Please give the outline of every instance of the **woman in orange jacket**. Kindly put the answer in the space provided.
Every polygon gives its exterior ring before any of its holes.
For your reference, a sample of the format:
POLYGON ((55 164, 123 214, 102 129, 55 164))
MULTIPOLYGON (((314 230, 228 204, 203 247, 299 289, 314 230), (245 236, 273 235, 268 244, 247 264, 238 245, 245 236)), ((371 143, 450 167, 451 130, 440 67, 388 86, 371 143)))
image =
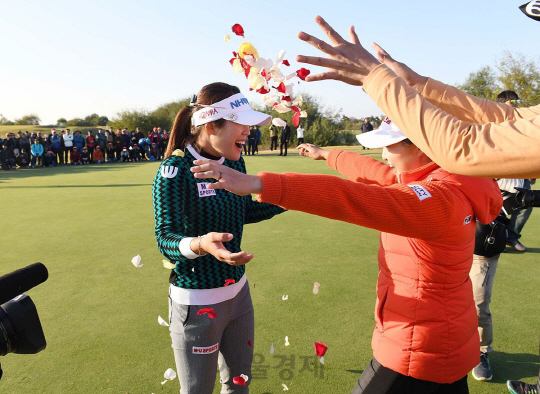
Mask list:
POLYGON ((196 161, 192 170, 197 178, 219 178, 212 188, 224 188, 238 194, 259 193, 259 200, 276 204, 288 209, 297 210, 380 230, 379 273, 372 345, 374 357, 355 387, 352 393, 467 393, 467 373, 479 362, 477 320, 469 273, 472 262, 476 218, 484 223, 490 223, 501 210, 502 200, 495 181, 451 174, 443 170, 407 139, 389 119, 385 118, 380 129, 358 136, 362 145, 368 147, 383 147, 383 158, 390 166, 368 157, 338 150, 327 151, 308 144, 300 145, 301 154, 316 159, 325 159, 329 166, 345 176, 347 180, 335 176, 288 173, 280 174, 262 172, 256 176, 237 173, 228 168, 206 161, 196 161))

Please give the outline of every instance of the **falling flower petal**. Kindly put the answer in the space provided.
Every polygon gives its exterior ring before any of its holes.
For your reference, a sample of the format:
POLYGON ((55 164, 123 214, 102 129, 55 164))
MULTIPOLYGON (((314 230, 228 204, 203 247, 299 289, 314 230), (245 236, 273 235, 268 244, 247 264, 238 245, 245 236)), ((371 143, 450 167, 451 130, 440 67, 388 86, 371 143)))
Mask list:
POLYGON ((324 365, 324 357, 320 357, 319 359, 320 363, 324 365))
POLYGON ((301 111, 300 113, 300 117, 307 118, 308 116, 307 111, 301 111))
POLYGON ((263 86, 255 91, 259 92, 258 93, 262 94, 266 94, 270 92, 270 89, 269 89, 264 86, 263 86))
POLYGON ((274 106, 273 109, 277 111, 279 113, 285 113, 291 111, 291 109, 284 104, 282 103, 274 106))
POLYGON ((290 66, 290 62, 289 64, 288 60, 284 60, 283 59, 282 64, 286 66, 290 66))
POLYGON ((250 339, 248 339, 248 345, 251 347, 253 347, 252 342, 252 340, 250 339))
POLYGON ((300 111, 301 110, 297 107, 293 105, 291 105, 290 109, 291 107, 291 111, 292 109, 295 113, 299 113, 300 111))
POLYGON ((200 309, 197 313, 198 317, 199 315, 208 314, 209 319, 210 318, 213 319, 217 317, 217 315, 216 311, 212 308, 202 308, 204 309, 200 309))
POLYGON ((284 301, 288 300, 288 295, 283 295, 282 298, 283 302, 284 301))
POLYGON ((241 64, 240 59, 236 58, 231 59, 232 63, 231 64, 234 72, 239 73, 243 73, 244 71, 244 69, 241 64))
POLYGON ((238 55, 242 58, 243 58, 248 55, 252 56, 254 58, 253 60, 258 58, 259 57, 258 52, 254 46, 249 42, 242 42, 239 47, 238 51, 238 55))
POLYGON ((162 317, 158 315, 158 323, 162 326, 169 326, 169 325, 162 317))
POLYGON ((236 283, 234 279, 226 279, 224 286, 225 286, 225 287, 236 283))
POLYGON ((294 127, 298 127, 299 125, 300 112, 295 112, 294 116, 293 117, 293 123, 294 127))
POLYGON ((244 386, 246 385, 246 381, 242 376, 233 377, 233 383, 237 385, 244 386))
POLYGON ((286 123, 285 121, 279 118, 273 118, 272 120, 272 124, 279 127, 285 127, 286 123))
POLYGON ((282 93, 286 93, 286 88, 284 83, 282 81, 277 87, 273 87, 278 90, 278 92, 282 93))
POLYGON ((230 41, 231 38, 229 34, 226 34, 224 37, 224 42, 226 42, 230 41))
POLYGON ((310 74, 310 70, 304 68, 300 68, 300 69, 296 71, 297 75, 300 79, 305 81, 305 78, 310 74))
POLYGON ((314 342, 315 350, 317 356, 322 357, 325 355, 328 349, 327 345, 325 343, 321 342, 314 342))
POLYGON ((291 80, 290 79, 297 76, 296 72, 295 72, 288 74, 285 79, 287 80, 291 80))
POLYGON ((270 354, 274 354, 275 348, 274 350, 274 345, 272 342, 270 349, 270 354))
POLYGON ((278 53, 276 57, 276 61, 274 65, 275 68, 278 68, 280 64, 283 60, 284 57, 286 53, 286 51, 282 49, 278 53))
POLYGON ((283 96, 282 95, 281 100, 291 102, 292 100, 290 96, 283 96))
POLYGON ((175 264, 172 263, 168 260, 162 260, 162 261, 164 268, 168 269, 172 269, 171 270, 175 268, 175 264))
POLYGON ((243 27, 239 24, 234 24, 232 27, 232 32, 239 36, 245 37, 244 36, 244 32, 243 27))
POLYGON ((285 339, 285 346, 289 346, 290 344, 288 338, 288 336, 286 336, 285 339))
POLYGON ((289 390, 286 384, 282 383, 283 391, 288 391, 289 390))
POLYGON ((171 368, 169 368, 165 371, 164 376, 166 380, 160 383, 163 385, 169 380, 173 380, 175 379, 177 375, 175 371, 171 368))
POLYGON ((292 104, 293 105, 300 107, 303 105, 303 99, 301 95, 299 93, 295 98, 292 104))
POLYGON ((316 282, 314 282, 313 293, 314 294, 318 294, 319 292, 320 283, 316 282))
POLYGON ((133 257, 131 261, 133 265, 137 268, 140 268, 144 265, 142 264, 141 263, 141 256, 139 255, 135 255, 137 256, 133 257))

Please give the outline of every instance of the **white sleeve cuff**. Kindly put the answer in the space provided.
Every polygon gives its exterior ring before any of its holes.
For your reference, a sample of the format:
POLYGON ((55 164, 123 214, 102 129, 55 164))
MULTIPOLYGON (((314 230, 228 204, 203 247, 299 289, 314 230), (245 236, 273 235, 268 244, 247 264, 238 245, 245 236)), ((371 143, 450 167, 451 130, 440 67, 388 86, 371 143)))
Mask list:
POLYGON ((190 246, 191 241, 195 238, 193 237, 186 237, 181 240, 179 244, 179 249, 182 255, 187 258, 190 259, 194 259, 200 256, 197 253, 193 252, 190 246))

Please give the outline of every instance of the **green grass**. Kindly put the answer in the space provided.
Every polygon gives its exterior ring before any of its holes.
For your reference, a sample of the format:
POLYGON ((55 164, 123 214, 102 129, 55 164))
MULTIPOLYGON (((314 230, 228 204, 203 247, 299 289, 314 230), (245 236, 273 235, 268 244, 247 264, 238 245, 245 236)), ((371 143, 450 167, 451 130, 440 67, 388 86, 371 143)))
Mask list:
MULTIPOLYGON (((4 372, 0 387, 2 393, 179 393, 177 380, 161 385, 164 371, 175 365, 167 328, 157 325, 157 315, 167 316, 168 271, 163 268, 153 233, 151 184, 159 163, 137 163, 78 167, 61 167, 0 173, 0 191, 2 210, 0 252, 3 274, 37 261, 43 262, 49 269, 49 280, 29 292, 38 309, 48 344, 44 351, 35 355, 8 355, 0 359, 4 372), (137 253, 142 256, 143 268, 137 269, 129 262, 137 253)), ((372 331, 377 267, 378 232, 297 212, 288 212, 269 221, 246 226, 242 249, 256 254, 247 267, 256 316, 255 353, 263 355, 268 366, 266 379, 253 379, 251 393, 282 393, 281 383, 286 383, 292 393, 344 393, 350 391, 371 357, 370 339, 372 331), (315 377, 313 372, 302 371, 305 356, 313 356, 313 341, 324 341, 329 347, 324 368, 324 377, 315 377), (295 357, 292 380, 284 380, 278 356, 295 357), (321 284, 319 295, 311 293, 315 280, 321 284), (284 336, 289 336, 290 346, 284 347, 284 336), (272 342, 275 348, 274 356, 268 353, 272 342), (285 293, 290 297, 286 302, 280 299, 285 293)), ((540 222, 538 212, 533 212, 524 232, 523 243, 531 248, 526 254, 508 253, 501 256, 492 302, 495 330, 495 353, 491 358, 495 374, 494 382, 482 383, 469 379, 471 393, 505 393, 505 379, 524 379, 533 383, 538 372, 538 296, 539 258, 538 237, 540 222)), ((294 155, 285 158, 266 153, 246 159, 248 169, 252 174, 260 170, 333 173, 323 162, 316 162, 294 155)), ((381 150, 363 151, 377 158, 381 150)))

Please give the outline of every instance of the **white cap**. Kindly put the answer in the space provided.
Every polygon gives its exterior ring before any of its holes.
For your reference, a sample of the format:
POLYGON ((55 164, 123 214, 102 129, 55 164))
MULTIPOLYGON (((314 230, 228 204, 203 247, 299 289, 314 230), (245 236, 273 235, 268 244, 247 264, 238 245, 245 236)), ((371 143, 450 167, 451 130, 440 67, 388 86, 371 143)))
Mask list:
POLYGON ((212 105, 204 105, 202 109, 196 111, 192 116, 192 122, 193 126, 199 126, 216 120, 223 119, 244 125, 252 125, 263 126, 268 124, 271 120, 271 116, 267 114, 253 110, 248 101, 243 94, 238 93, 212 105))
POLYGON ((379 129, 371 131, 367 133, 360 134, 356 136, 360 144, 368 148, 379 148, 391 145, 409 138, 401 132, 397 127, 389 118, 385 116, 382 121, 379 129))

